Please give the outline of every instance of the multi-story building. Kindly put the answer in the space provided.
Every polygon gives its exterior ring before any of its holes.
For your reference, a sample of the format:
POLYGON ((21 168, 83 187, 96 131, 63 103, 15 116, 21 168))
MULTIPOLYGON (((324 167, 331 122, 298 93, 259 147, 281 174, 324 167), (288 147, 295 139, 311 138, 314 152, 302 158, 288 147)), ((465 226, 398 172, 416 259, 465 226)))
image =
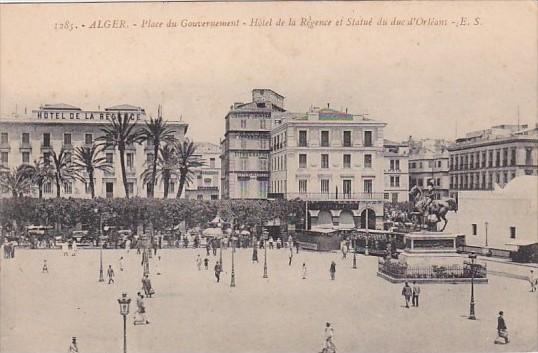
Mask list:
MULTIPOLYGON (((144 108, 128 105, 120 105, 111 107, 101 111, 84 111, 80 108, 66 104, 42 105, 30 115, 14 116, 0 119, 0 164, 10 169, 15 168, 22 164, 30 164, 39 159, 49 160, 53 150, 58 154, 63 147, 70 159, 76 146, 91 146, 102 133, 101 128, 113 117, 127 115, 138 124, 142 125, 147 117, 144 108)), ((127 146, 125 157, 126 172, 130 196, 147 196, 150 185, 143 185, 140 176, 143 171, 146 161, 153 160, 153 146, 150 141, 145 143, 127 146)), ((105 158, 112 168, 111 172, 96 171, 95 180, 95 190, 96 196, 105 197, 125 197, 118 150, 108 149, 103 152, 105 158)), ((66 181, 62 186, 61 195, 68 197, 77 197, 84 198, 91 197, 88 185, 74 179, 66 181)), ((167 121, 168 125, 174 130, 175 137, 179 140, 184 139, 188 125, 178 121, 167 121)), ((51 197, 56 195, 56 187, 54 181, 44 184, 43 197, 51 197)), ((155 197, 163 197, 163 185, 157 185, 155 189, 155 197)), ((175 197, 174 190, 178 184, 174 178, 170 186, 170 197, 175 197)), ((5 190, 1 190, 1 196, 7 196, 5 190)))
POLYGON ((288 199, 298 198, 310 201, 311 225, 354 225, 365 219, 365 209, 370 208, 369 218, 378 219, 383 215, 382 206, 385 187, 384 183, 383 134, 384 123, 360 116, 337 111, 328 107, 324 109, 314 108, 307 113, 287 113, 275 114, 275 125, 271 132, 270 177, 270 197, 280 197, 288 199), (341 209, 326 209, 315 202, 321 202, 335 207, 339 201, 354 201, 356 207, 345 210, 341 209))
POLYGON ((405 202, 409 200, 409 147, 407 143, 402 143, 384 140, 384 178, 385 190, 384 197, 385 201, 396 202, 405 202))
POLYGON ((220 155, 220 145, 204 142, 196 144, 196 153, 198 158, 203 164, 203 166, 195 170, 195 178, 192 184, 186 186, 185 194, 185 198, 189 199, 210 200, 215 200, 220 198, 220 174, 221 170, 220 155))
POLYGON ((267 197, 269 177, 269 171, 270 133, 272 125, 272 119, 275 112, 284 112, 284 97, 270 89, 253 89, 252 94, 252 102, 246 103, 234 103, 225 118, 225 136, 221 143, 221 189, 222 197, 226 199, 263 199, 267 197))
POLYGON ((420 141, 414 141, 410 142, 409 167, 409 187, 411 188, 416 185, 422 188, 427 186, 431 180, 436 190, 436 197, 440 198, 449 196, 449 154, 446 142, 442 140, 422 140, 420 141))
POLYGON ((458 191, 465 190, 493 190, 495 183, 502 187, 518 176, 523 175, 538 175, 538 127, 530 128, 526 125, 499 125, 485 130, 470 132, 464 138, 460 138, 448 148, 450 153, 450 190, 452 195, 456 196, 458 191))

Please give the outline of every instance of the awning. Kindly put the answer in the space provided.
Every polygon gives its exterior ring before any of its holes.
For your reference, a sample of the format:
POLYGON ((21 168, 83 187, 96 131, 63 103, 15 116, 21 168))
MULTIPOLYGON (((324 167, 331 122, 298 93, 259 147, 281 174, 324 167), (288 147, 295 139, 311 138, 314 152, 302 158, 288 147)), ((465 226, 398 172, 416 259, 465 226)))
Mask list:
POLYGON ((353 216, 358 217, 360 217, 361 213, 360 210, 352 210, 353 216))
POLYGON ((339 217, 341 212, 343 211, 341 210, 330 210, 332 216, 335 217, 339 217))
POLYGON ((320 211, 318 210, 309 210, 309 213, 311 217, 318 217, 320 211))
POLYGON ((214 237, 221 237, 223 234, 222 230, 219 228, 207 228, 201 233, 205 236, 214 237))

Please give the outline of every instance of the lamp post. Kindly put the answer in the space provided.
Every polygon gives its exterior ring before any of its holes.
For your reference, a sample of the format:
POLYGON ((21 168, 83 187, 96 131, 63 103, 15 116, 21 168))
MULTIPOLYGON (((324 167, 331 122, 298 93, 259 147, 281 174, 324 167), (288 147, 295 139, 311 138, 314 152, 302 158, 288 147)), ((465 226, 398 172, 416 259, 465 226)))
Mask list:
POLYGON ((120 306, 120 313, 123 317, 123 352, 126 353, 127 351, 126 330, 126 318, 129 313, 129 305, 131 301, 131 299, 127 297, 127 293, 122 293, 122 297, 118 300, 118 302, 120 306))
POLYGON ((264 271, 263 278, 268 278, 267 259, 267 245, 268 233, 266 234, 264 233, 263 226, 262 227, 262 233, 264 236, 264 271))
POLYGON ((230 287, 235 287, 235 279, 234 262, 235 244, 235 242, 232 238, 232 263, 231 276, 231 280, 230 287))
POLYGON ((353 237, 353 269, 357 269, 356 258, 356 234, 354 234, 353 237))
POLYGON ((471 260, 471 290, 470 309, 470 313, 468 319, 472 320, 476 320, 475 311, 474 290, 474 272, 475 272, 474 268, 475 266, 474 261, 477 257, 477 255, 473 253, 469 254, 469 256, 471 260))
POLYGON ((101 214, 97 208, 95 208, 94 211, 97 214, 99 214, 99 230, 97 243, 100 245, 100 263, 99 278, 99 282, 104 282, 103 270, 102 257, 102 246, 100 243, 100 239, 102 235, 102 219, 101 214))
POLYGON ((485 247, 488 247, 488 223, 486 220, 485 225, 485 247))
POLYGON ((365 249, 365 255, 368 256, 369 254, 368 246, 369 234, 369 210, 367 205, 365 212, 366 210, 366 215, 365 213, 366 219, 366 223, 365 221, 366 228, 366 232, 365 249))

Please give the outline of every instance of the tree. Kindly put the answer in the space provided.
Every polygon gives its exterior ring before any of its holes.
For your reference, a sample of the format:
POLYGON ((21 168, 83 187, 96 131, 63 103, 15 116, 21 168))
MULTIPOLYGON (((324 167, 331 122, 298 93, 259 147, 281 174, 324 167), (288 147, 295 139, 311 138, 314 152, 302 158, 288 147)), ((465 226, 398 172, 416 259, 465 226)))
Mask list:
POLYGON ((33 165, 25 165, 25 171, 26 175, 30 178, 32 184, 37 186, 38 190, 38 195, 39 199, 42 199, 43 191, 43 186, 47 183, 53 180, 55 176, 54 171, 50 164, 45 162, 44 159, 34 160, 33 165))
POLYGON ((129 198, 129 194, 125 164, 125 151, 127 146, 132 144, 141 142, 141 134, 140 130, 136 128, 136 122, 132 121, 127 113, 122 116, 120 111, 117 116, 113 116, 107 125, 101 128, 103 135, 96 140, 103 141, 100 143, 105 149, 110 147, 118 149, 120 154, 120 163, 125 194, 126 198, 129 198))
POLYGON ((22 197, 26 193, 30 193, 32 183, 29 177, 27 169, 27 165, 21 165, 11 170, 7 170, 7 168, 3 168, 0 172, 0 186, 12 194, 13 198, 22 197))
POLYGON ((173 145, 167 144, 160 148, 158 156, 157 163, 151 163, 150 165, 146 165, 146 168, 141 175, 144 184, 151 183, 155 185, 153 179, 155 178, 156 182, 161 181, 164 186, 164 198, 165 200, 168 196, 171 177, 178 174, 178 166, 175 149, 173 145))
POLYGON ((148 146, 150 141, 153 143, 153 160, 151 163, 151 172, 149 180, 152 186, 149 197, 154 198, 154 187, 157 181, 157 170, 161 143, 172 143, 176 140, 174 135, 175 131, 169 128, 166 122, 162 119, 160 107, 159 108, 159 114, 156 119, 150 118, 150 120, 145 123, 145 127, 141 131, 141 136, 143 140, 148 142, 148 146))
POLYGON ((176 144, 176 154, 180 178, 178 187, 177 198, 181 197, 185 184, 189 185, 192 181, 192 178, 194 174, 194 169, 203 166, 204 164, 196 154, 196 146, 193 141, 185 140, 182 142, 176 144))
POLYGON ((102 157, 102 148, 96 144, 92 144, 92 146, 78 146, 75 148, 73 165, 73 172, 75 179, 79 180, 85 184, 88 182, 92 199, 95 198, 95 192, 94 177, 96 169, 105 172, 112 172, 112 166, 106 162, 106 157, 102 157))
MULTIPOLYGON (((52 166, 54 173, 54 177, 56 184, 56 194, 57 198, 61 198, 61 185, 67 181, 72 177, 72 169, 70 153, 66 152, 63 146, 58 154, 57 154, 54 149, 51 152, 52 162, 53 162, 52 166)), ((46 160, 45 163, 49 163, 46 160)))

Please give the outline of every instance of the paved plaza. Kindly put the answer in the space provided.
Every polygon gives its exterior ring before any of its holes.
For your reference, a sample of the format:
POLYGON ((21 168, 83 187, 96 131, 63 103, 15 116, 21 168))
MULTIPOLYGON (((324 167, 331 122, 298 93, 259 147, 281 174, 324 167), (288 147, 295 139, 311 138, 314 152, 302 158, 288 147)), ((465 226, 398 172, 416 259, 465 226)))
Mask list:
POLYGON ((104 273, 111 263, 116 273, 115 284, 98 283, 99 250, 81 250, 77 256, 62 256, 61 250, 18 250, 14 260, 1 260, 1 352, 65 352, 73 335, 77 337, 80 352, 122 352, 123 325, 117 300, 125 290, 132 299, 127 329, 128 352, 319 352, 323 339, 323 331, 326 320, 334 324, 337 352, 492 352, 537 351, 538 294, 528 292, 528 282, 490 275, 489 283, 475 286, 477 321, 468 320, 470 285, 431 284, 422 286, 419 308, 405 309, 400 284, 392 284, 376 276, 377 258, 358 256, 358 269, 352 269, 352 255, 343 261, 340 254, 301 251, 294 255, 292 266, 288 266, 289 249, 268 250, 269 278, 263 279, 263 250, 259 251, 259 264, 251 264, 252 249, 238 249, 236 253, 236 288, 230 288, 231 249, 223 250, 224 272, 220 283, 216 283, 212 268, 219 256, 210 256, 209 270, 198 271, 195 262, 196 254, 205 257, 205 249, 160 250, 159 276, 155 275, 156 259, 151 259, 152 283, 157 295, 145 301, 150 325, 132 326, 136 293, 141 287, 141 258, 135 251, 103 250, 104 273), (503 309, 511 338, 509 345, 495 345, 497 312, 503 309), (336 280, 331 282, 328 269, 332 260, 337 263, 336 280), (303 261, 308 267, 308 279, 301 279, 301 268, 303 261), (40 273, 44 258, 48 264, 49 273, 40 273), (119 256, 124 256, 124 271, 119 270, 119 256))

